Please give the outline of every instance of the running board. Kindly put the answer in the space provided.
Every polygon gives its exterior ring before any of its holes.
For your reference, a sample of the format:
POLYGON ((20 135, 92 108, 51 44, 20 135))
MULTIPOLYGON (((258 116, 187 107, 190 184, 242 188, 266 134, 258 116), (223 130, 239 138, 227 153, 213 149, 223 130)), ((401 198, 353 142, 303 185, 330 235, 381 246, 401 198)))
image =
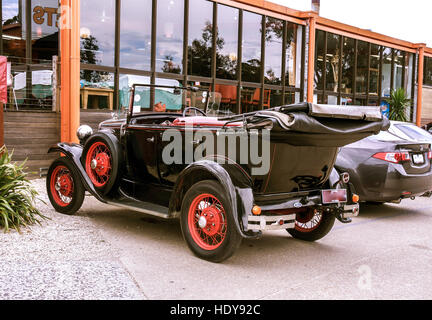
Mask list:
POLYGON ((171 218, 168 212, 168 208, 160 205, 129 199, 126 200, 122 199, 120 203, 120 201, 111 200, 107 201, 107 204, 122 208, 128 209, 150 215, 159 217, 165 219, 171 218))

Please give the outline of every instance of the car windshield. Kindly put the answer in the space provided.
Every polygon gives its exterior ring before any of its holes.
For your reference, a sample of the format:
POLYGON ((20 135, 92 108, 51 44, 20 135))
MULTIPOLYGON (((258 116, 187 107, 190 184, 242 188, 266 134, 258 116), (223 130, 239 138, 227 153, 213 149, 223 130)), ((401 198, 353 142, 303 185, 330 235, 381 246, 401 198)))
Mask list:
MULTIPOLYGON (((394 124, 393 127, 394 127, 404 135, 405 135, 410 139, 424 141, 431 141, 432 139, 432 135, 426 131, 414 125, 408 124, 394 124)), ((397 131, 395 133, 399 135, 397 131)))
MULTIPOLYGON (((134 85, 134 96, 132 100, 133 106, 132 115, 156 112, 181 113, 187 108, 195 108, 200 110, 209 116, 223 116, 229 113, 221 107, 221 94, 216 92, 212 92, 195 87, 186 87, 186 88, 174 86, 152 85, 134 85)), ((192 114, 203 115, 199 112, 192 109, 188 114, 192 114)))

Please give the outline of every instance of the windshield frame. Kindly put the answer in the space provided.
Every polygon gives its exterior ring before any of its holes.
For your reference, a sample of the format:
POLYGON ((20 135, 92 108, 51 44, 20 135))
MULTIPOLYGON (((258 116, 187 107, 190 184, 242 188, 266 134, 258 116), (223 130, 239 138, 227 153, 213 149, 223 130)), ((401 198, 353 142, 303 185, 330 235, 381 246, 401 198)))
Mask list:
MULTIPOLYGON (((205 110, 201 110, 207 113, 209 101, 210 94, 208 90, 204 90, 199 88, 190 86, 186 87, 175 86, 152 84, 133 84, 130 90, 130 94, 128 114, 128 123, 133 118, 139 116, 150 114, 148 115, 163 113, 155 111, 150 107, 148 111, 134 112, 134 105, 136 92, 138 87, 144 87, 157 89, 158 88, 177 90, 181 90, 182 100, 183 98, 183 92, 187 91, 196 92, 205 92, 205 100, 204 104, 205 110)), ((182 103, 181 110, 172 110, 176 112, 169 112, 166 114, 175 114, 181 113, 188 107, 182 103)))

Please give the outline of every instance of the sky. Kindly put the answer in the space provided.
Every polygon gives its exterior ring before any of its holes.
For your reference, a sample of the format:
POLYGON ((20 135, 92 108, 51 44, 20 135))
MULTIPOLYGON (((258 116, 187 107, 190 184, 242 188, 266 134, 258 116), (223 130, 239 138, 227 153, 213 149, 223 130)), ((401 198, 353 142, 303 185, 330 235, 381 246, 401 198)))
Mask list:
MULTIPOLYGON (((426 43, 428 47, 432 47, 432 20, 431 16, 432 8, 432 1, 428 0, 321 0, 321 9, 320 16, 357 27, 374 31, 379 33, 415 43, 426 43)), ((307 11, 311 9, 311 0, 267 0, 269 1, 299 10, 307 11)))

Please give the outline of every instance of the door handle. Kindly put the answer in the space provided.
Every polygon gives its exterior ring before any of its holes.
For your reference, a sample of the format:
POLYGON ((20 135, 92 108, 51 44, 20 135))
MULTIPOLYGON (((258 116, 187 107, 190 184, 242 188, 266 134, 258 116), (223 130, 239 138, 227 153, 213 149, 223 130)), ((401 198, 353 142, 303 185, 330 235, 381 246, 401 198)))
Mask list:
POLYGON ((146 141, 150 143, 154 143, 155 139, 154 137, 150 137, 152 138, 147 138, 146 141))

